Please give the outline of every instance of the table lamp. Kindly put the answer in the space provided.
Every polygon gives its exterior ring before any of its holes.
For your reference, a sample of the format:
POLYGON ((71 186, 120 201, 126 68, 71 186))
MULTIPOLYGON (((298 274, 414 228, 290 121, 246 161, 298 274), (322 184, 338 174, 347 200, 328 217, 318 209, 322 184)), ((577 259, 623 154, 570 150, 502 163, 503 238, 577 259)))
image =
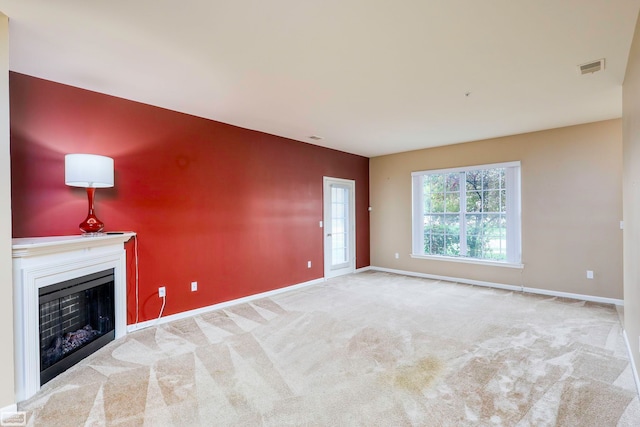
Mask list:
POLYGON ((87 192, 89 207, 87 217, 79 226, 80 230, 84 233, 100 233, 104 228, 104 224, 95 216, 94 204, 95 188, 106 188, 114 186, 114 160, 109 157, 99 155, 87 154, 67 154, 65 157, 65 184, 69 186, 86 188, 87 192))

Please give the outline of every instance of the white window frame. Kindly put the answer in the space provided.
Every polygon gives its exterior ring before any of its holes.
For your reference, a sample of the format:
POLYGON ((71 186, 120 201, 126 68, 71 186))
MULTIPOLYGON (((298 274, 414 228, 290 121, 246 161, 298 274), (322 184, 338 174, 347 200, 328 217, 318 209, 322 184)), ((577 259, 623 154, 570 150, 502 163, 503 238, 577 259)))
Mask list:
MULTIPOLYGON (((521 261, 521 165, 520 161, 478 165, 464 167, 412 172, 412 258, 418 258, 462 262, 476 264, 523 268, 521 261), (506 261, 489 260, 460 256, 433 255, 424 253, 424 194, 423 177, 432 174, 446 174, 494 168, 505 168, 505 177, 507 212, 506 246, 507 252, 506 261)), ((466 253, 466 244, 465 231, 466 221, 462 220, 464 215, 463 206, 466 210, 466 191, 460 191, 460 231, 461 237, 460 242, 461 252, 466 253)))

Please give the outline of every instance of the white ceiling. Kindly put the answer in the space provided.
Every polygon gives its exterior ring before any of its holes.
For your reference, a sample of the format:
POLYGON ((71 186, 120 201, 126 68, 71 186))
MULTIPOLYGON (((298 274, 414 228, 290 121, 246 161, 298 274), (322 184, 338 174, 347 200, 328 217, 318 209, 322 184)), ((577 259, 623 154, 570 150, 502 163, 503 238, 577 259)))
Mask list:
POLYGON ((10 68, 14 71, 298 140, 371 157, 378 155, 620 117, 623 79, 640 0, 318 0, 182 0, 0 0, 0 10, 10 17, 10 68), (605 71, 580 77, 576 65, 606 57, 605 71), (311 134, 324 137, 319 142, 308 139, 311 134))

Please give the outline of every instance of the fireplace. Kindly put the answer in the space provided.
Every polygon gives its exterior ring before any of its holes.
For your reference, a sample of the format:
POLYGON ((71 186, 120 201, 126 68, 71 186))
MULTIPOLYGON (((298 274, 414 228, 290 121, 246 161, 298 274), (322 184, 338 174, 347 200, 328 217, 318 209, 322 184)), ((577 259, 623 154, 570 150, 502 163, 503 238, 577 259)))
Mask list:
POLYGON ((40 384, 44 384, 115 338, 114 285, 114 271, 110 269, 45 287, 39 289, 39 326, 40 348, 40 384))
POLYGON ((16 386, 16 401, 23 401, 34 395, 44 383, 113 339, 117 339, 126 335, 126 255, 124 243, 136 235, 132 231, 116 235, 82 236, 63 236, 13 239, 14 348, 14 355, 16 386))

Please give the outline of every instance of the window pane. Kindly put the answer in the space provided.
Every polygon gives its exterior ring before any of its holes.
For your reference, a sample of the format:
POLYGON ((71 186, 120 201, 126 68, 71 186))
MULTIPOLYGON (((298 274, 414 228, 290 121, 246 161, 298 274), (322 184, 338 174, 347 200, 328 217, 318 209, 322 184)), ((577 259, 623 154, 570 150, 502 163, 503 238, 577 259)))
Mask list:
POLYGON ((466 214, 466 226, 467 234, 477 234, 481 233, 482 227, 482 214, 466 214))
POLYGON ((490 214, 483 217, 483 241, 482 248, 483 258, 497 260, 506 259, 506 251, 503 255, 503 249, 506 249, 506 226, 505 215, 496 215, 490 214))
POLYGON ((483 212, 501 212, 500 203, 500 190, 491 190, 483 192, 482 209, 483 212))
POLYGON ((423 225, 425 230, 429 228, 431 224, 431 217, 432 216, 424 214, 426 215, 423 215, 423 225))
POLYGON ((504 169, 489 169, 484 171, 484 189, 501 189, 501 172, 504 169))
POLYGON ((432 236, 429 230, 425 230, 424 235, 424 253, 428 255, 432 254, 431 247, 431 240, 432 236))
POLYGON ((446 174, 446 191, 449 192, 458 192, 459 190, 459 185, 460 175, 461 174, 457 173, 446 174))
POLYGON ((431 236, 431 254, 436 255, 445 255, 445 251, 444 240, 445 242, 444 234, 437 233, 433 233, 431 236))
POLYGON ((485 170, 481 170, 480 173, 482 177, 482 189, 484 190, 488 190, 490 187, 490 183, 491 183, 489 171, 485 170))
POLYGON ((460 232, 459 215, 445 215, 444 219, 445 241, 445 254, 449 256, 460 256, 460 232))
POLYGON ((467 191, 479 190, 482 189, 482 176, 481 171, 476 170, 472 171, 468 171, 465 173, 466 177, 466 183, 467 191))
POLYGON ((424 212, 427 213, 431 211, 431 205, 432 207, 431 198, 429 194, 425 194, 424 199, 424 212))
POLYGON ((480 212, 482 207, 481 192, 473 191, 471 192, 467 192, 466 199, 467 197, 466 204, 467 204, 466 209, 467 212, 480 212))
POLYGON ((459 247, 460 249, 459 241, 460 237, 458 233, 455 235, 446 235, 446 240, 445 255, 450 256, 459 256, 460 254, 459 247))
POLYGON ((480 258, 482 253, 482 236, 474 234, 467 234, 467 257, 474 258, 480 258))
POLYGON ((342 248, 338 249, 333 249, 332 251, 332 255, 333 265, 336 265, 341 264, 348 261, 346 258, 346 250, 342 248))
POLYGON ((431 193, 438 192, 444 192, 444 175, 440 174, 434 174, 429 176, 429 190, 431 193))
POLYGON ((433 234, 444 234, 445 230, 444 215, 432 215, 432 219, 431 232, 433 234))
POLYGON ((444 193, 432 193, 431 196, 431 212, 444 212, 444 193))
POLYGON ((332 186, 331 190, 332 192, 332 200, 335 202, 339 203, 343 203, 344 201, 344 189, 338 187, 332 186))
POLYGON ((500 221, 501 215, 497 214, 485 214, 482 219, 484 234, 493 234, 495 229, 499 229, 500 225, 500 221))
MULTIPOLYGON (((444 229, 447 234, 455 234, 459 236, 460 227, 459 220, 459 215, 445 215, 444 220, 444 229)), ((458 240, 459 243, 459 237, 458 240)))
POLYGON ((458 192, 454 193, 447 193, 445 198, 446 202, 445 208, 446 212, 456 212, 456 213, 460 211, 460 196, 458 192))
MULTIPOLYGON (((429 215, 430 219, 430 223, 432 227, 441 227, 443 224, 443 214, 433 214, 429 215)), ((437 230, 435 231, 439 232, 442 230, 437 230)))
POLYGON ((489 235, 485 237, 485 244, 483 248, 483 257, 487 259, 498 260, 502 260, 506 259, 506 241, 504 236, 498 235, 489 235))

